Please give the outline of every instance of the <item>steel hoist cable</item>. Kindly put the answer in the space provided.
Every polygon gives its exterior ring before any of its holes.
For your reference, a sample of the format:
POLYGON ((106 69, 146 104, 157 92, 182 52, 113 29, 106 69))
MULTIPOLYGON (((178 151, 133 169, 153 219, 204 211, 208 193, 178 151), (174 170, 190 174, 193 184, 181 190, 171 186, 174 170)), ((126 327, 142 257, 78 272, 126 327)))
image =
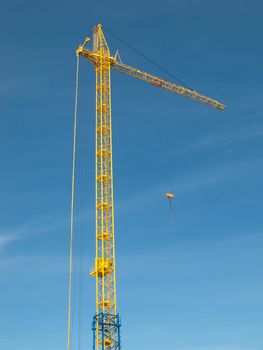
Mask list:
POLYGON ((110 30, 104 26, 104 30, 110 34, 110 35, 116 39, 121 42, 130 49, 146 60, 154 66, 158 68, 163 72, 179 83, 186 88, 192 90, 192 88, 177 77, 162 66, 150 58, 142 52, 122 38, 114 33, 110 30))
POLYGON ((71 196, 71 200, 70 223, 70 237, 69 258, 70 262, 69 263, 69 275, 68 298, 68 331, 67 346, 67 350, 70 350, 71 346, 71 315, 72 283, 72 271, 73 265, 72 261, 73 253, 73 237, 74 215, 74 206, 75 184, 75 171, 76 149, 77 127, 77 121, 78 99, 78 91, 79 69, 79 56, 77 56, 76 69, 75 97, 74 116, 73 139, 72 167, 72 177, 71 196))

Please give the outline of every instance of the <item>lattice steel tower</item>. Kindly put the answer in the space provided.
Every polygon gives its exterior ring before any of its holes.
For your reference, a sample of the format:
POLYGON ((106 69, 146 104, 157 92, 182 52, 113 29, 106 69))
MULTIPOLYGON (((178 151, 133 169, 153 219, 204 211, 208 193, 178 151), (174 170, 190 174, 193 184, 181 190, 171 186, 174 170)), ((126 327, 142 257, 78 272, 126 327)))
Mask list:
MULTIPOLYGON (((113 188, 112 153, 112 137, 111 104, 110 73, 111 73, 110 52, 99 24, 93 31, 93 54, 96 58, 96 63, 94 66, 96 74, 96 255, 94 268, 90 275, 96 277, 96 314, 93 321, 94 341, 94 350, 101 348, 119 349, 120 341, 120 323, 116 308, 115 246, 114 243, 114 211, 113 188)), ((81 49, 77 52, 81 55, 81 49)))

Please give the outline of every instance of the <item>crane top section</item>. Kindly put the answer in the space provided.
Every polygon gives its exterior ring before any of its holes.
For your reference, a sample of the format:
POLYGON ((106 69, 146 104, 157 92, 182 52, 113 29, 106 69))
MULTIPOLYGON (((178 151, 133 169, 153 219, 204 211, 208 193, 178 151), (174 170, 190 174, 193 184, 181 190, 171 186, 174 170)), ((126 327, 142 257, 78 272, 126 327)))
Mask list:
POLYGON ((158 77, 128 65, 121 62, 118 51, 116 52, 114 56, 111 56, 110 51, 103 33, 101 24, 98 24, 93 30, 93 43, 92 50, 86 48, 89 41, 90 43, 90 38, 86 38, 83 44, 79 46, 76 52, 76 56, 83 56, 92 64, 96 66, 97 62, 102 59, 110 63, 111 69, 118 71, 149 83, 157 87, 163 88, 177 94, 219 110, 225 110, 225 105, 216 100, 199 93, 192 89, 187 88, 173 82, 170 82, 158 77))

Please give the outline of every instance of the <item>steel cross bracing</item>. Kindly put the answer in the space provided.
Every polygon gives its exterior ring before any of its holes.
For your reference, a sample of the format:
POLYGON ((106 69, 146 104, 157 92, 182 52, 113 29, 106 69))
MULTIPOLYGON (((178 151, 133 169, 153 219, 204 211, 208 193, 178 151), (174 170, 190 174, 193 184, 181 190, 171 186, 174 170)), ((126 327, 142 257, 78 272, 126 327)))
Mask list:
POLYGON ((94 344, 94 350, 120 350, 120 321, 117 313, 116 300, 115 253, 114 240, 114 209, 113 186, 112 155, 112 132, 111 109, 111 86, 110 77, 111 69, 113 69, 147 82, 157 87, 163 88, 188 98, 199 102, 220 110, 223 110, 225 106, 219 102, 203 95, 195 91, 167 81, 122 63, 117 58, 119 53, 116 53, 114 57, 110 55, 110 51, 104 36, 101 25, 100 24, 93 29, 93 49, 87 49, 86 44, 91 40, 87 37, 85 41, 76 52, 77 56, 84 56, 89 62, 93 64, 96 74, 96 254, 94 268, 90 275, 96 277, 96 313, 93 320, 94 344))
POLYGON ((116 314, 116 291, 115 268, 114 237, 114 211, 113 188, 112 157, 112 136, 111 111, 110 60, 109 62, 110 52, 100 26, 93 31, 93 53, 99 56, 95 64, 96 80, 96 255, 94 268, 91 275, 96 277, 96 314, 94 318, 94 323, 95 349, 118 349, 119 345, 119 328, 118 324, 114 325, 114 321, 119 322, 118 317, 114 317, 116 314))
MULTIPOLYGON (((117 60, 117 53, 114 57, 110 56, 110 55, 104 58, 109 61, 111 69, 118 71, 149 83, 157 87, 163 88, 193 100, 209 106, 219 110, 224 110, 225 106, 223 104, 216 100, 199 93, 196 91, 165 80, 151 74, 145 72, 136 68, 132 67, 117 60)), ((77 54, 85 57, 95 66, 100 58, 100 54, 86 49, 85 48, 86 43, 90 40, 87 38, 82 46, 78 47, 77 54)))

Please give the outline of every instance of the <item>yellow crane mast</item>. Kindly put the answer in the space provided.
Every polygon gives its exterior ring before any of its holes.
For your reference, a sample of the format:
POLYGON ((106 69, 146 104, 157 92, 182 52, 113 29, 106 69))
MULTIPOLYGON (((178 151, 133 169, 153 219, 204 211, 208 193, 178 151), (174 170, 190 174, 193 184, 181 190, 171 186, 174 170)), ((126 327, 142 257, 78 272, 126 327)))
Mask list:
MULTIPOLYGON (((93 350, 120 350, 120 320, 117 312, 116 297, 115 249, 114 242, 114 204, 113 181, 112 152, 112 130, 111 107, 111 84, 110 75, 112 69, 139 79, 149 83, 157 87, 165 89, 219 110, 223 110, 225 106, 219 102, 211 98, 205 96, 195 91, 157 77, 135 68, 122 63, 119 58, 118 52, 112 57, 101 27, 99 23, 93 30, 92 50, 86 47, 90 40, 88 37, 84 42, 76 51, 77 56, 83 56, 93 65, 96 75, 96 254, 94 267, 91 273, 96 279, 96 313, 93 319, 93 350)), ((70 350, 70 336, 68 333, 68 350, 70 350)), ((70 308, 69 310, 68 321, 70 326, 70 308)))

